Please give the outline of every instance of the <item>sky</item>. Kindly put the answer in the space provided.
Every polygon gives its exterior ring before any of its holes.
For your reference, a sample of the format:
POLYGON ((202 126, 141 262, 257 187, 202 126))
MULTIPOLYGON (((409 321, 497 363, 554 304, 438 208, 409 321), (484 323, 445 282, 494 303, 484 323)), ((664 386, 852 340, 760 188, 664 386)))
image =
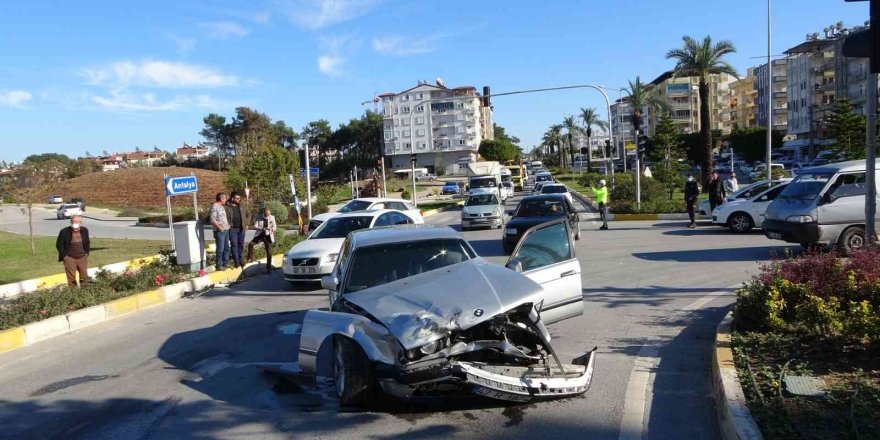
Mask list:
MULTIPOLYGON (((447 86, 490 86, 493 93, 586 83, 618 89, 637 76, 648 82, 673 66, 665 52, 681 45, 682 35, 730 40, 738 51, 727 59, 741 72, 760 63, 767 52, 766 0, 719 1, 715 0, 618 0, 614 1, 568 0, 539 1, 531 0, 346 0, 160 1, 141 2, 99 1, 58 2, 36 1, 6 2, 0 17, 0 160, 18 161, 30 154, 54 152, 75 156, 156 148, 172 150, 184 143, 199 143, 203 117, 211 112, 232 117, 237 106, 249 106, 299 130, 311 120, 326 119, 335 127, 373 107, 361 104, 379 93, 404 91, 421 81, 442 78, 447 86)), ((589 88, 500 97, 493 100, 495 122, 520 139, 525 150, 538 143, 547 127, 584 107, 596 107, 603 118, 606 112, 602 96, 589 88)), ((804 41, 805 36, 842 20, 846 26, 862 24, 868 17, 868 3, 847 3, 842 0, 773 0, 773 54, 804 41)))

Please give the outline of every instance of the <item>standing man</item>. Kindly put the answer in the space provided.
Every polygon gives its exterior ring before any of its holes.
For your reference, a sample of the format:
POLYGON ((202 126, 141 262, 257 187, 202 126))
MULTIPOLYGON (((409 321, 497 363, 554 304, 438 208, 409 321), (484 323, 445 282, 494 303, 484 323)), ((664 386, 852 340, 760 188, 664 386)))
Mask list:
POLYGON ((56 241, 56 248, 58 251, 58 261, 63 263, 64 268, 68 283, 68 286, 72 288, 77 287, 76 275, 79 274, 79 286, 84 287, 88 281, 88 256, 90 252, 90 241, 88 229, 82 226, 82 218, 78 215, 73 215, 70 220, 71 224, 60 231, 56 241))
POLYGON ((220 270, 225 269, 228 262, 228 257, 229 235, 230 226, 227 215, 227 210, 225 204, 227 200, 227 195, 221 191, 215 196, 216 201, 212 206, 210 212, 210 220, 213 227, 213 232, 216 249, 216 258, 215 269, 220 270))
POLYGON ((598 204, 600 216, 603 224, 599 229, 602 230, 608 230, 607 216, 608 190, 605 179, 601 179, 599 182, 599 188, 594 188, 591 186, 594 198, 598 204))
POLYGON ((231 253, 234 266, 243 267, 242 258, 246 232, 251 221, 247 203, 242 204, 241 194, 234 190, 227 202, 227 213, 230 225, 230 230, 229 237, 231 245, 231 253))
POLYGON ((267 258, 266 267, 267 274, 272 272, 272 246, 275 241, 275 232, 277 229, 277 225, 275 217, 271 213, 269 206, 263 208, 263 213, 259 216, 254 225, 257 232, 254 238, 250 241, 248 245, 247 262, 252 261, 253 257, 254 247, 259 244, 264 244, 267 258))
POLYGON ((729 178, 724 181, 725 192, 729 194, 738 191, 739 187, 735 172, 732 171, 729 178))
POLYGON ((709 195, 710 205, 712 212, 718 206, 724 203, 726 196, 726 192, 717 172, 713 171, 711 174, 707 189, 709 195))
POLYGON ((693 230, 696 226, 695 219, 695 204, 700 193, 700 189, 692 174, 688 173, 687 178, 687 182, 685 183, 684 196, 690 221, 689 228, 693 230))

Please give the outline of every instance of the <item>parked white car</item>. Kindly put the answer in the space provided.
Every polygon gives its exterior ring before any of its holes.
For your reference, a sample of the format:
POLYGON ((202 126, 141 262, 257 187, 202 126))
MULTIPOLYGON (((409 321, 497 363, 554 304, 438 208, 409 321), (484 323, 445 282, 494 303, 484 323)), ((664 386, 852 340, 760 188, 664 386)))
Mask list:
POLYGON ((310 282, 319 282, 321 277, 332 272, 340 251, 340 247, 348 234, 353 231, 375 227, 415 223, 414 219, 399 211, 387 209, 370 211, 360 211, 338 215, 329 219, 312 232, 307 239, 293 246, 284 256, 282 267, 282 271, 286 280, 293 283, 310 282))
POLYGON ((737 233, 745 233, 756 227, 761 227, 764 220, 766 210, 769 205, 790 183, 792 179, 787 179, 787 181, 780 183, 749 198, 742 198, 718 206, 712 213, 712 221, 714 225, 719 226, 729 227, 732 232, 737 233))
POLYGON ((558 183, 549 183, 541 186, 540 190, 540 194, 564 194, 568 200, 570 204, 574 204, 572 196, 568 188, 564 184, 558 183))
MULTIPOLYGON (((783 179, 764 180, 758 181, 741 188, 737 191, 727 195, 726 202, 732 202, 738 200, 751 198, 758 194, 763 192, 770 188, 783 183, 787 183, 791 181, 791 178, 781 178, 783 179)), ((701 217, 709 218, 711 214, 711 206, 709 200, 705 198, 699 205, 699 213, 701 217)))
POLYGON ((68 219, 75 215, 82 215, 82 211, 81 207, 77 204, 63 204, 57 208, 56 215, 57 219, 68 219))
POLYGON ((391 209, 403 212, 408 216, 413 219, 416 224, 420 224, 424 223, 424 219, 419 209, 415 207, 409 202, 401 199, 389 198, 370 197, 354 199, 342 206, 336 211, 315 215, 309 222, 309 231, 313 231, 325 221, 338 215, 351 212, 387 209, 391 209))
POLYGON ((63 200, 62 196, 58 195, 52 195, 48 197, 48 203, 53 204, 62 204, 63 200))
MULTIPOLYGON (((762 178, 760 177, 766 176, 767 170, 767 165, 762 163, 756 165, 749 174, 750 178, 753 179, 762 178)), ((785 168, 784 164, 778 163, 772 163, 771 167, 772 172, 782 172, 785 168)))

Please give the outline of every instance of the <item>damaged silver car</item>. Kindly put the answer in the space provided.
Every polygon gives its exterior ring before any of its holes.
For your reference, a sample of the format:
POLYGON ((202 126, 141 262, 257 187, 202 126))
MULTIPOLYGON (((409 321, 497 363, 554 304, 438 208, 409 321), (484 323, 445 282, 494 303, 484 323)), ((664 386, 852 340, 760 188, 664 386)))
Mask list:
POLYGON ((367 403, 379 390, 398 397, 477 394, 497 399, 522 402, 540 398, 574 396, 585 392, 590 386, 596 348, 565 364, 555 354, 545 325, 583 314, 580 269, 567 221, 559 220, 532 227, 523 237, 505 268, 480 258, 460 234, 448 227, 413 225, 356 231, 350 234, 343 245, 333 274, 322 279, 322 285, 330 291, 330 310, 309 310, 304 317, 298 358, 301 374, 314 375, 321 371, 332 375, 336 393, 344 406, 367 403))

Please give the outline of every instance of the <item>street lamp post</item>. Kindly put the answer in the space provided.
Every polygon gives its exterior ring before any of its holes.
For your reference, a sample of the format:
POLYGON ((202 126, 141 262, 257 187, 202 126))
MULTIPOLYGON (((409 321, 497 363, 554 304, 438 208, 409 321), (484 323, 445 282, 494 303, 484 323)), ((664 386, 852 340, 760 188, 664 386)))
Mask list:
MULTIPOLYGON (((768 180, 772 178, 771 154, 772 144, 772 132, 773 122, 772 104, 773 100, 772 95, 773 86, 772 85, 773 69, 771 57, 771 0, 767 0, 767 122, 766 145, 766 168, 768 180)), ((811 141, 812 143, 812 134, 811 141)))

